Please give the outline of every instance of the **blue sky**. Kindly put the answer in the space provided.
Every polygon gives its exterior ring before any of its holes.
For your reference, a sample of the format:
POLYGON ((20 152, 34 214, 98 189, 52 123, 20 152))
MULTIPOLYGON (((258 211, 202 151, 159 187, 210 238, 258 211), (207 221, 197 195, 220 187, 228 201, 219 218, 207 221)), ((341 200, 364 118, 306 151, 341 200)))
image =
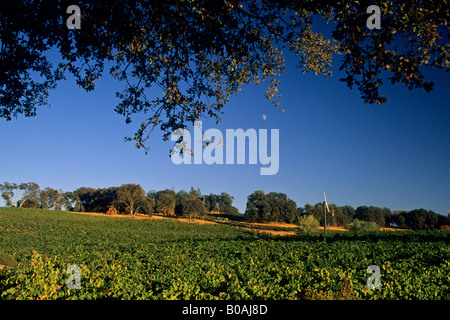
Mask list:
POLYGON ((139 126, 139 120, 127 125, 124 118, 113 112, 118 101, 114 93, 123 89, 123 84, 114 80, 107 74, 96 83, 96 91, 87 93, 76 85, 72 78, 62 82, 49 96, 50 107, 40 107, 35 118, 19 118, 10 122, 0 120, 0 134, 2 138, 2 156, 0 160, 0 182, 37 182, 42 188, 50 187, 71 191, 82 186, 98 188, 138 182, 145 190, 171 188, 189 190, 191 186, 201 189, 203 194, 227 192, 235 198, 234 205, 244 213, 247 196, 255 190, 284 192, 300 206, 322 202, 326 190, 328 202, 356 207, 362 205, 387 207, 393 210, 408 210, 422 207, 443 214, 450 213, 450 108, 449 73, 427 70, 425 79, 435 81, 435 89, 430 93, 420 90, 410 91, 400 84, 383 86, 383 92, 391 101, 383 106, 364 104, 357 90, 350 90, 344 83, 337 80, 344 75, 338 72, 339 60, 335 61, 333 77, 326 78, 302 73, 292 67, 296 62, 288 59, 286 72, 282 75, 279 90, 282 95, 281 104, 286 112, 282 112, 264 97, 266 84, 245 86, 225 107, 221 125, 207 119, 203 119, 203 129, 216 128, 225 133, 225 129, 280 129, 280 165, 278 173, 272 176, 261 176, 259 172, 261 165, 174 165, 168 155, 173 142, 163 142, 161 132, 154 132, 149 143, 150 151, 147 155, 122 139, 126 136, 132 136, 139 126))

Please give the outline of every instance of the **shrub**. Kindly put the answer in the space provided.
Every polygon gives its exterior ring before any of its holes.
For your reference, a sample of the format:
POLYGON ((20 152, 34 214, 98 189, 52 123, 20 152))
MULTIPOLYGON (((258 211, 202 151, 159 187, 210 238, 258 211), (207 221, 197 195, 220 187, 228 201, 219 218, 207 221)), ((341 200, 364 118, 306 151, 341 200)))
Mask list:
POLYGON ((357 219, 355 219, 352 223, 347 226, 347 229, 352 232, 358 233, 359 232, 363 232, 377 231, 381 230, 377 223, 373 222, 361 221, 357 219))
POLYGON ((300 217, 299 222, 299 226, 300 232, 306 233, 310 233, 317 232, 320 224, 319 223, 312 215, 307 215, 309 216, 304 216, 300 217))
POLYGON ((109 215, 115 214, 114 215, 118 213, 117 209, 113 206, 109 206, 108 209, 109 210, 105 213, 109 215))

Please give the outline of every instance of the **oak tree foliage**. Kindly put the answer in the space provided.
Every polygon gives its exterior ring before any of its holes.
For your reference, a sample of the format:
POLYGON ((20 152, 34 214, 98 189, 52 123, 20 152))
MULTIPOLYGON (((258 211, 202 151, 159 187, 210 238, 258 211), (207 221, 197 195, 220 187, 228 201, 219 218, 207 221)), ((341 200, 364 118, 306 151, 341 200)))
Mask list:
POLYGON ((222 112, 231 95, 236 94, 245 84, 265 82, 267 86, 266 97, 281 107, 280 93, 277 88, 281 74, 286 70, 285 54, 291 52, 296 56, 298 71, 331 76, 332 63, 336 60, 345 76, 341 78, 350 88, 357 88, 363 100, 370 104, 382 104, 388 101, 379 90, 384 81, 402 83, 410 89, 420 88, 431 91, 434 82, 424 80, 424 66, 449 70, 449 24, 450 8, 447 1, 385 0, 376 2, 381 10, 381 29, 368 30, 366 23, 369 16, 366 11, 373 1, 263 0, 193 0, 77 1, 81 11, 81 29, 69 30, 66 26, 68 1, 5 0, 0 7, 0 117, 9 120, 21 115, 31 117, 36 115, 38 106, 46 105, 49 92, 68 74, 74 76, 77 84, 87 91, 95 90, 95 81, 106 73, 123 83, 123 90, 116 93, 118 101, 114 111, 124 116, 127 122, 141 121, 137 132, 126 140, 134 141, 137 148, 148 148, 145 143, 153 129, 160 128, 166 141, 174 130, 187 127, 202 117, 210 117, 220 122, 222 112), (316 31, 313 25, 316 17, 328 21, 331 37, 316 31), (53 47, 59 54, 57 63, 46 55, 53 47), (150 87, 159 89, 160 95, 149 95, 150 87))

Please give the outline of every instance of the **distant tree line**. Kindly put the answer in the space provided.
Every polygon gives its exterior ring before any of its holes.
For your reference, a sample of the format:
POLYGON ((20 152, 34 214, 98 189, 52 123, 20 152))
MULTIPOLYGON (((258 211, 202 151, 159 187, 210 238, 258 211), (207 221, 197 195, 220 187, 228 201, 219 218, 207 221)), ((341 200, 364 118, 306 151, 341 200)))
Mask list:
MULTIPOLYGON (((380 227, 394 227, 411 229, 416 230, 427 230, 443 228, 445 226, 450 226, 450 213, 446 216, 436 213, 431 210, 419 209, 408 211, 392 211, 388 208, 360 206, 355 209, 350 205, 340 206, 333 204, 329 204, 330 211, 326 213, 327 225, 336 226, 347 226, 356 220, 376 223, 380 227)), ((323 227, 324 223, 324 203, 322 202, 312 205, 307 203, 304 207, 298 207, 293 200, 288 198, 286 194, 282 193, 271 192, 266 194, 261 190, 257 190, 248 196, 245 214, 246 218, 250 221, 257 221, 262 222, 267 221, 293 223, 299 223, 303 216, 313 216, 323 227)))
POLYGON ((10 183, 6 182, 0 185, 0 192, 3 199, 5 200, 6 206, 28 207, 37 208, 61 210, 65 207, 70 206, 69 203, 68 193, 48 187, 41 190, 38 184, 33 182, 16 184, 17 183, 10 183))
POLYGON ((36 208, 73 211, 78 212, 119 213, 133 215, 137 213, 151 215, 155 212, 172 215, 193 217, 194 218, 204 216, 209 212, 230 213, 239 213, 238 209, 232 205, 234 198, 227 193, 203 195, 200 190, 192 187, 189 192, 181 189, 177 194, 174 190, 168 189, 158 191, 152 190, 146 193, 139 184, 125 184, 119 187, 99 188, 82 187, 70 192, 49 188, 41 189, 35 182, 18 184, 6 182, 0 185, 1 196, 5 201, 7 206, 14 206, 28 208, 36 208))
MULTIPOLYGON (((119 187, 97 188, 82 187, 70 192, 66 192, 48 187, 41 189, 38 184, 33 182, 17 184, 6 182, 0 185, 0 193, 7 206, 11 206, 83 212, 114 213, 128 214, 133 215, 137 213, 149 215, 156 213, 195 218, 204 216, 209 213, 239 214, 239 210, 232 205, 234 197, 226 193, 202 195, 200 189, 192 187, 189 191, 181 190, 177 192, 171 189, 146 191, 138 184, 124 184, 119 187)), ((431 210, 419 209, 408 211, 392 211, 388 208, 360 206, 355 209, 350 205, 340 206, 333 204, 328 204, 331 212, 327 212, 327 226, 347 226, 355 221, 375 222, 379 227, 394 227, 418 230, 427 230, 443 228, 450 228, 450 213, 446 216, 436 213, 431 210)), ((257 190, 247 197, 245 217, 249 222, 282 222, 299 224, 306 216, 313 216, 322 227, 324 223, 324 211, 323 202, 312 205, 307 203, 304 207, 300 207, 284 193, 273 192, 265 193, 261 190, 257 190)))

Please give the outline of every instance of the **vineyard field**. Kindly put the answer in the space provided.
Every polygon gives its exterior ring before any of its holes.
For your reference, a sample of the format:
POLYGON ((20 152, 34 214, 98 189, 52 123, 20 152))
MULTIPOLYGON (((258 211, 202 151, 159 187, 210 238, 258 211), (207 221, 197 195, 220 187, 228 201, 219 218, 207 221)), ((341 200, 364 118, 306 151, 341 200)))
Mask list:
POLYGON ((190 299, 224 300, 303 299, 428 299, 450 300, 450 233, 446 231, 427 231, 379 232, 359 234, 348 232, 336 232, 328 234, 302 234, 280 237, 220 224, 199 224, 160 219, 156 220, 83 215, 68 212, 34 209, 0 208, 0 299, 134 299, 157 300, 190 299), (372 265, 379 266, 381 274, 381 288, 370 290, 367 286, 367 268, 372 265), (69 289, 66 282, 70 276, 66 271, 70 265, 78 265, 80 272, 80 289, 69 289))

